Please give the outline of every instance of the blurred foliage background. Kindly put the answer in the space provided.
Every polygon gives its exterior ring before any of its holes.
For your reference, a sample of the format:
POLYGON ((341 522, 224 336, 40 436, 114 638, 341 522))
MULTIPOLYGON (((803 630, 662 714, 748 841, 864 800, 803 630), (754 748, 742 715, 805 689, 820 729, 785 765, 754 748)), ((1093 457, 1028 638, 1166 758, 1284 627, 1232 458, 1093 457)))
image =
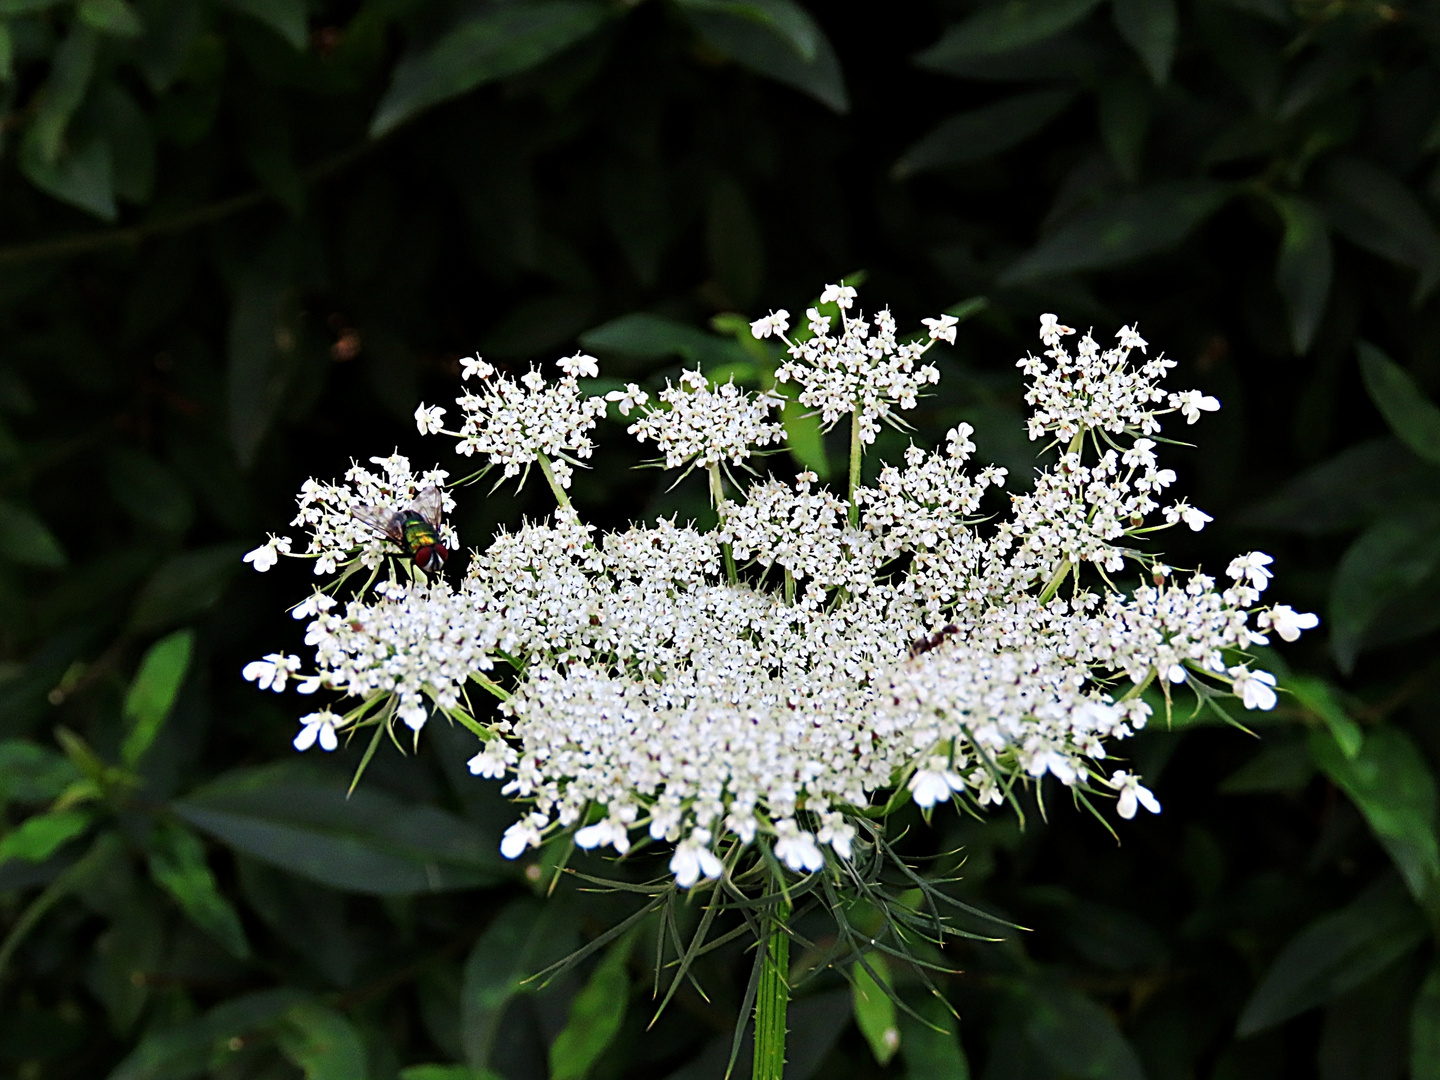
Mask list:
MULTIPOLYGON (((1440 5, 1430 0, 941 0, 885 5, 784 0, 0 0, 0 926, 0 1075, 40 1078, 719 1078, 749 964, 740 945, 713 953, 653 1028, 648 944, 625 941, 540 992, 524 977, 617 919, 617 897, 578 889, 496 855, 512 813, 491 784, 466 775, 467 740, 435 721, 412 756, 386 748, 347 803, 356 749, 298 759, 289 746, 302 705, 241 683, 242 664, 277 647, 304 651, 284 608, 309 589, 303 565, 242 579, 239 555, 288 522, 299 482, 396 448, 429 465, 411 410, 454 397, 463 354, 514 367, 587 348, 610 378, 651 382, 695 361, 710 369, 745 361, 718 314, 802 309, 826 282, 864 271, 866 306, 892 304, 903 325, 959 304, 974 312, 916 420, 922 440, 968 419, 981 449, 1023 484, 1033 464, 1014 367, 1044 310, 1103 336, 1130 320, 1224 406, 1177 455, 1183 485, 1217 521, 1203 535, 1166 536, 1169 562, 1216 570, 1251 545, 1276 555, 1275 600, 1324 615, 1322 631, 1264 657, 1290 692, 1249 734, 1182 707, 1128 748, 1166 807, 1160 817, 1105 829, 1053 798, 1049 819, 914 822, 913 853, 963 851, 957 895, 1031 928, 949 951, 955 1025, 896 963, 881 973, 936 1024, 921 1026, 870 985, 823 973, 794 1002, 789 1076, 1134 1080, 1440 1077, 1440 876, 1435 773, 1440 763, 1440 409, 1440 5)), ((702 489, 627 469, 640 455, 613 423, 574 497, 592 521, 705 511, 702 489)), ((454 521, 469 545, 544 503, 470 488, 454 521)))

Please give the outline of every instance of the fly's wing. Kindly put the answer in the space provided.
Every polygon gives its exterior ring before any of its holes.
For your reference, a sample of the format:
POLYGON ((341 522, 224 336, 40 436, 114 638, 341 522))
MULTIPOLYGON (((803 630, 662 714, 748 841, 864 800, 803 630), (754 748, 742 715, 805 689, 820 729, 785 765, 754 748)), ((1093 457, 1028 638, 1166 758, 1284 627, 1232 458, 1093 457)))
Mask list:
POLYGON ((419 514, 434 528, 438 530, 440 525, 443 511, 443 494, 438 487, 431 485, 420 490, 409 505, 408 510, 419 514))
POLYGON ((405 545, 403 533, 397 528, 395 522, 396 516, 393 510, 369 505, 353 508, 350 512, 352 517, 373 529, 379 534, 404 547, 405 545))

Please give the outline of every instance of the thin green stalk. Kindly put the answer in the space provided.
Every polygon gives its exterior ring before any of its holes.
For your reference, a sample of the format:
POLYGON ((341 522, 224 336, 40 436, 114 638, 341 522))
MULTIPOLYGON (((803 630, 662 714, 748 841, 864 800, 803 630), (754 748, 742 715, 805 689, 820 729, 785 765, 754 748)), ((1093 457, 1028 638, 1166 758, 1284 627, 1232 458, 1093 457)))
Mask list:
MULTIPOLYGON (((720 467, 718 462, 712 462, 708 467, 710 493, 714 507, 721 522, 725 521, 727 501, 725 497, 720 467)), ((737 583, 738 578, 731 543, 722 543, 722 551, 728 582, 733 585, 737 583)))
POLYGON ((856 492, 860 486, 863 445, 861 438, 861 415, 858 409, 852 413, 848 484, 848 497, 849 501, 848 518, 850 526, 858 525, 858 506, 855 500, 856 492))
POLYGON ((550 487, 557 500, 557 504, 562 508, 569 509, 571 505, 568 495, 559 483, 545 454, 539 453, 536 457, 543 475, 550 487))
POLYGON ((1056 593, 1070 573, 1072 568, 1071 562, 1066 558, 1060 565, 1053 576, 1045 585, 1039 597, 1038 603, 1042 605, 1048 602, 1056 593))
POLYGON ((789 968, 789 937, 785 927, 791 911, 790 905, 782 900, 774 915, 769 938, 765 945, 767 953, 761 972, 755 1007, 755 1050, 752 1080, 783 1080, 787 1026, 786 1019, 789 994, 788 978, 789 968))

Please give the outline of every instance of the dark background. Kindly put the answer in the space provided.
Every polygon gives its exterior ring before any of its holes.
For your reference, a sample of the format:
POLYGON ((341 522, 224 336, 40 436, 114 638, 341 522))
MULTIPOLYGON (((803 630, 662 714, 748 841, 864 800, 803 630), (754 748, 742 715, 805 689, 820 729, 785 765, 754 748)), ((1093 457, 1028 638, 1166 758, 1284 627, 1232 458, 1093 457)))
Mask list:
MULTIPOLYGON (((412 756, 384 745, 352 800, 342 795, 361 748, 299 759, 288 746, 307 700, 263 694, 239 678, 243 664, 275 649, 305 652, 285 607, 309 591, 308 563, 253 576, 238 557, 289 522, 298 483, 393 449, 460 471, 443 441, 416 436, 411 411, 456 395, 460 357, 476 352, 513 370, 585 347, 602 358, 602 376, 642 382, 736 358, 735 341, 706 328, 717 313, 804 309, 825 283, 863 271, 862 305, 891 304, 903 328, 976 296, 989 301, 940 360, 946 379, 915 415, 921 441, 966 418, 981 449, 1023 484, 1032 464, 1015 366, 1045 311, 1105 338, 1129 321, 1178 363, 1173 386, 1198 386, 1225 403, 1171 453, 1183 489, 1216 520, 1202 535, 1163 534, 1167 560, 1220 573, 1233 553, 1258 546, 1276 557, 1273 599, 1323 615, 1322 629, 1264 658, 1292 691, 1247 734, 1180 702, 1128 748, 1164 805, 1163 815, 1106 829, 1056 797, 1021 830, 1008 812, 982 824, 945 813, 907 838, 913 855, 962 849, 957 893, 1030 929, 949 949, 941 984, 962 1022, 937 1035, 902 1014, 900 1054, 883 1067, 852 1020, 851 992, 833 971, 797 991, 789 1075, 1009 1080, 1440 1076, 1440 872, 1433 765, 1440 753, 1435 632, 1440 619, 1440 322, 1440 5, 1355 0, 1039 0, 794 6, 789 0, 421 2, 417 0, 0 0, 0 829, 0 1074, 18 1077, 470 1077, 719 1077, 749 965, 739 944, 712 955, 650 1031, 653 941, 536 991, 519 980, 629 911, 621 897, 542 885, 495 852, 514 810, 462 767, 474 741, 435 720, 412 756)), ((607 421, 594 471, 577 476, 574 499, 591 521, 704 510, 703 488, 632 470, 641 452, 607 421)), ((545 508, 545 491, 467 489, 454 521, 467 545, 545 508)), ((926 1009, 912 972, 890 966, 901 1000, 926 1009)))

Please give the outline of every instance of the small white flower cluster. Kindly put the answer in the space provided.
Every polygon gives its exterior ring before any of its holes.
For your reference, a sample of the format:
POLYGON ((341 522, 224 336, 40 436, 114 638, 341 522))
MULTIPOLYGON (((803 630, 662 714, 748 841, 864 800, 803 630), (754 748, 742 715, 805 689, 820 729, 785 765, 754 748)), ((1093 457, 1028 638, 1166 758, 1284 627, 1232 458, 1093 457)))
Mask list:
MULTIPOLYGON (((973 429, 959 425, 934 452, 917 447, 844 499, 804 471, 793 482, 760 478, 723 507, 718 527, 706 533, 674 520, 598 535, 563 498, 553 519, 499 534, 458 579, 389 580, 344 602, 319 592, 295 610, 317 655, 314 673, 302 676, 299 658, 273 654, 246 667, 246 677, 279 691, 292 677, 369 703, 391 695, 394 715, 418 731, 434 708, 479 724, 469 697, 481 687, 502 701, 471 769, 530 806, 505 835, 501 852, 515 858, 559 830, 573 829, 578 846, 628 852, 637 829, 674 846, 670 868, 681 887, 723 875, 737 849, 762 846, 795 874, 849 858, 875 826, 877 792, 900 791, 925 811, 955 799, 983 808, 1048 774, 1078 794, 1109 789, 1123 818, 1160 804, 1129 770, 1105 768, 1110 742, 1131 736, 1151 714, 1140 692, 1154 680, 1230 690, 1250 709, 1276 705, 1275 679, 1238 655, 1273 631, 1289 642, 1318 621, 1287 606, 1257 607, 1271 576, 1269 557, 1254 551, 1231 562, 1226 588, 1200 572, 1183 580, 1139 549, 1143 534, 1190 518, 1159 501, 1176 476, 1155 459, 1161 415, 1177 409, 1188 421, 1216 406, 1209 397, 1160 390, 1168 360, 1129 365, 1130 352, 1147 344, 1130 327, 1103 353, 1085 336, 1075 358, 1060 343, 1070 330, 1044 317, 1045 360, 1021 360, 1031 378, 1032 436, 1049 432, 1068 444, 999 521, 983 517, 982 502, 1007 480, 1004 469, 970 467, 973 429), (1143 575, 1138 587, 1111 583, 1128 565, 1143 575), (1088 432, 1104 436, 1087 455, 1088 432)), ((898 344, 888 313, 869 323, 848 317, 854 290, 832 286, 821 300, 838 304, 845 327, 838 340, 812 309, 813 338, 791 344, 785 369, 830 423, 849 412, 861 437, 937 377, 915 363, 926 347, 898 344)), ((497 381, 479 406, 466 394, 459 452, 482 451, 518 468, 525 455, 587 453, 598 401, 577 392, 589 358, 572 358, 558 383, 497 381)), ((687 371, 630 430, 661 447, 670 467, 737 461, 779 437, 772 401, 687 371)), ((384 478, 353 469, 346 488, 307 483, 299 521, 312 533, 311 550, 345 569, 343 557, 378 566, 382 545, 348 516, 355 499, 401 500, 444 474, 412 475, 403 459, 390 458, 384 478)), ((305 716, 295 746, 333 748, 348 720, 325 711, 305 716)), ((275 536, 247 559, 264 570, 290 543, 275 536)), ((646 406, 648 394, 635 385, 609 395, 625 411, 646 406)), ((757 337, 786 333, 788 315, 779 311, 753 325, 757 337)), ((954 319, 929 320, 930 340, 954 340, 954 319)), ((440 420, 423 409, 416 423, 432 429, 440 420)))
MULTIPOLYGON (((340 567, 356 560, 367 569, 376 569, 393 550, 373 522, 387 522, 395 513, 404 511, 422 490, 433 488, 443 492, 448 473, 440 468, 414 474, 407 458, 396 453, 388 457, 372 457, 369 462, 382 468, 380 473, 353 464, 340 485, 307 479, 297 498, 299 512, 290 524, 309 533, 309 543, 302 557, 314 559, 316 576, 334 575, 340 567)), ((293 555, 289 537, 271 535, 266 544, 246 554, 243 559, 262 573, 273 567, 281 555, 293 555)), ((440 533, 450 549, 458 548, 458 537, 450 526, 442 522, 440 533)), ((454 508, 453 496, 443 494, 441 508, 446 514, 454 508)))
MULTIPOLYGON (((503 468, 505 478, 517 476, 543 454, 551 463, 560 486, 569 488, 574 467, 591 456, 594 446, 589 433, 607 408, 604 396, 584 396, 577 380, 598 376, 598 366, 594 358, 580 353, 559 362, 562 378, 552 384, 534 367, 516 381, 475 357, 462 362, 462 379, 478 378, 481 390, 466 393, 456 400, 465 418, 458 432, 458 452, 467 456, 480 454, 503 468)), ((423 407, 416 414, 422 434, 441 430, 436 413, 423 407)))
MULTIPOLYGON (((726 462, 739 466, 756 448, 781 442, 784 428, 771 417, 774 410, 783 405, 784 398, 774 393, 750 394, 735 385, 732 379, 712 390, 706 377, 698 370, 681 373, 678 387, 669 384, 655 396, 667 407, 650 409, 627 430, 642 442, 654 442, 664 455, 665 468, 679 468, 691 463, 703 467, 726 462)), ((632 406, 644 406, 648 397, 637 388, 611 392, 606 398, 620 403, 621 412, 627 416, 632 406)))
POLYGON ((854 416, 859 438, 866 445, 874 443, 881 419, 895 422, 894 408, 913 409, 923 388, 939 382, 939 371, 933 366, 916 364, 936 340, 954 341, 956 320, 951 315, 925 321, 930 330, 927 341, 899 343, 892 314, 885 308, 873 320, 848 315, 856 295, 855 288, 829 285, 820 298, 822 304, 834 303, 840 312, 841 330, 839 337, 831 335, 831 318, 813 307, 807 311, 808 338, 788 338, 788 311, 776 312, 751 324, 755 337, 777 336, 784 342, 792 359, 776 369, 776 381, 797 383, 800 403, 819 412, 827 429, 848 414, 854 416))

